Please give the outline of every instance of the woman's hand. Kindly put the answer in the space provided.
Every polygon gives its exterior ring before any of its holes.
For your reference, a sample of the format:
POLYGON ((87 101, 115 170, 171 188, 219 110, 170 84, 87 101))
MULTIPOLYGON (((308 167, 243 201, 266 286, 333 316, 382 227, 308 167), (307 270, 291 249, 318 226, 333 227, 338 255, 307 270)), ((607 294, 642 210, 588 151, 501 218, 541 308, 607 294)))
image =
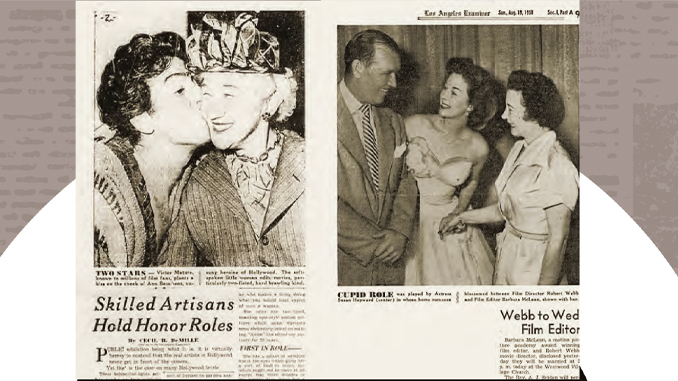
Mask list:
POLYGON ((465 225, 462 220, 459 214, 453 213, 449 214, 441 220, 438 233, 442 241, 444 234, 448 233, 453 232, 453 233, 463 231, 465 225))

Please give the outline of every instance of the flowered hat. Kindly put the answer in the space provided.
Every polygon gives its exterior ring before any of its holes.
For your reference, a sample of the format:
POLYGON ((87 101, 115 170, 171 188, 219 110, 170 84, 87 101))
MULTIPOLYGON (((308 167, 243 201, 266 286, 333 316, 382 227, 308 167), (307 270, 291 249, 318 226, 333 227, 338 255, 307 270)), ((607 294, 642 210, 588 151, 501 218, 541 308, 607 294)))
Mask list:
POLYGON ((281 73, 279 58, 279 46, 277 38, 266 32, 258 31, 257 26, 258 20, 256 12, 242 12, 233 20, 226 20, 210 13, 205 14, 201 22, 190 26, 191 34, 187 39, 187 49, 190 60, 189 69, 196 72, 231 72, 254 73, 281 73))

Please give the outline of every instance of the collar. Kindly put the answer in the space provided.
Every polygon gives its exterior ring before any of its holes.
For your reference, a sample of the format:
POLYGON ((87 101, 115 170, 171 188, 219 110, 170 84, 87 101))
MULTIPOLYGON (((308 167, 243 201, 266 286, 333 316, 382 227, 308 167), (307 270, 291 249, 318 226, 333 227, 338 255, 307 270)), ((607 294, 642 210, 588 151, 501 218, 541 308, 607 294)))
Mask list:
MULTIPOLYGON (((271 192, 267 213, 265 217, 262 233, 273 224, 305 190, 305 149, 304 140, 294 133, 282 130, 283 139, 279 157, 276 166, 275 180, 271 192)), ((236 218, 245 221, 249 221, 247 214, 238 193, 234 180, 231 176, 221 150, 212 149, 206 157, 197 165, 190 178, 188 183, 197 183, 212 197, 230 210, 236 218)), ((187 206, 183 202, 182 207, 187 206)))
POLYGON ((250 157, 242 154, 238 154, 234 151, 227 153, 224 151, 225 158, 229 159, 228 162, 232 164, 235 159, 241 162, 245 162, 249 163, 256 164, 267 161, 271 152, 278 148, 281 145, 282 137, 281 133, 274 129, 269 128, 268 139, 267 144, 266 151, 257 157, 250 157), (275 134, 275 139, 271 139, 271 133, 275 134), (230 159, 232 156, 233 160, 230 159))
POLYGON ((556 135, 555 131, 548 131, 528 145, 524 139, 521 140, 515 144, 521 144, 520 148, 524 148, 524 152, 519 157, 517 161, 520 163, 526 163, 530 165, 537 165, 545 168, 549 168, 549 153, 551 149, 556 142, 556 135))
POLYGON ((356 99, 354 95, 350 91, 347 87, 343 78, 339 86, 340 91, 345 101, 347 106, 350 113, 353 114, 359 111, 359 109, 362 105, 362 103, 356 99))

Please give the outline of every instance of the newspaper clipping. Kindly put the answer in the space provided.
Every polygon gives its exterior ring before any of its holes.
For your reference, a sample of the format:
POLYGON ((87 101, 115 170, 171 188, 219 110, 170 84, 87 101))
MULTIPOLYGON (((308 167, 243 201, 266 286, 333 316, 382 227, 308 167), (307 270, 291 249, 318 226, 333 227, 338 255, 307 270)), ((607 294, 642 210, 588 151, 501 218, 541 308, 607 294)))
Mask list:
POLYGON ((78 148, 77 377, 83 379, 471 377, 511 379, 579 379, 579 141, 578 46, 579 2, 561 2, 339 2, 280 2, 112 2, 78 3, 78 148))

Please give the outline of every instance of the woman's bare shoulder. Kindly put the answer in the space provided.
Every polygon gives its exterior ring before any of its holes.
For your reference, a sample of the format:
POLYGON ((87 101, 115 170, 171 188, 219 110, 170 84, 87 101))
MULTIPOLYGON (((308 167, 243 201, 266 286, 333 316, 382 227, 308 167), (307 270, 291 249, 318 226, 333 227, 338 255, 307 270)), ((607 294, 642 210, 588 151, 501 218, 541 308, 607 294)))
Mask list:
POLYGON ((480 133, 474 130, 470 130, 469 138, 471 151, 475 154, 476 157, 486 157, 489 152, 489 147, 486 141, 480 133))
POLYGON ((404 120, 405 125, 408 136, 415 136, 419 135, 423 132, 430 130, 433 126, 435 119, 438 115, 424 114, 416 114, 406 117, 404 120))

